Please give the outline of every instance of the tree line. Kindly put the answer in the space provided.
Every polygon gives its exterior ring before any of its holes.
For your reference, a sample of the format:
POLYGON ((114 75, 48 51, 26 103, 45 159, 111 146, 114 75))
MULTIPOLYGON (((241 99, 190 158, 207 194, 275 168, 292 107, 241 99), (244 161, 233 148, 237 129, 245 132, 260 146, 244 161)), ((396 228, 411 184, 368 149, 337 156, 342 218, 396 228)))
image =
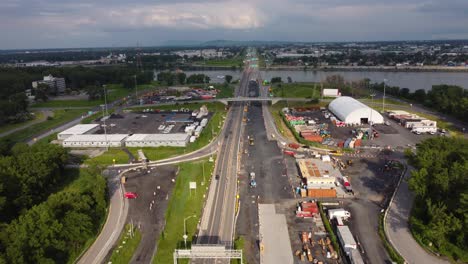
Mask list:
POLYGON ((463 138, 454 138, 439 137, 429 139, 418 144, 416 154, 410 155, 410 162, 415 168, 409 181, 409 186, 415 195, 415 202, 410 220, 411 229, 418 240, 444 254, 450 256, 456 260, 468 261, 468 230, 466 226, 468 222, 468 183, 467 179, 468 165, 468 140, 463 138))
POLYGON ((31 147, 24 144, 18 144, 6 155, 0 157, 0 263, 66 263, 72 258, 76 258, 82 249, 86 241, 96 234, 105 215, 106 207, 106 183, 95 168, 84 171, 75 170, 71 171, 63 169, 67 158, 67 152, 61 147, 56 145, 39 143, 31 147))
MULTIPOLYGON (((32 89, 32 81, 42 80, 43 76, 51 74, 56 77, 66 78, 67 92, 82 90, 87 91, 91 100, 102 98, 103 94, 102 84, 123 84, 126 88, 133 89, 135 85, 135 76, 138 84, 147 84, 153 82, 153 71, 138 71, 131 67, 119 66, 85 67, 80 66, 76 67, 42 67, 20 68, 0 68, 0 124, 19 122, 24 120, 29 117, 27 110, 28 106, 28 101, 25 92, 28 89, 32 89)), ((47 100, 47 94, 46 87, 40 86, 36 95, 38 100, 47 100)))
MULTIPOLYGON (((447 85, 444 84, 440 85, 433 85, 431 89, 427 92, 423 89, 419 89, 411 93, 408 88, 402 88, 395 86, 386 86, 385 89, 386 94, 410 100, 423 105, 429 108, 431 108, 439 112, 453 116, 463 121, 468 122, 468 90, 456 85, 447 85)), ((384 83, 373 83, 370 88, 383 92, 384 88, 384 83)))
MULTIPOLYGON (((157 75, 157 79, 159 82, 169 86, 177 84, 194 84, 209 83, 211 79, 210 77, 204 74, 193 74, 187 77, 187 76, 184 72, 180 72, 162 71, 164 72, 159 72, 157 75)), ((232 75, 230 79, 231 81, 232 79, 232 75)))

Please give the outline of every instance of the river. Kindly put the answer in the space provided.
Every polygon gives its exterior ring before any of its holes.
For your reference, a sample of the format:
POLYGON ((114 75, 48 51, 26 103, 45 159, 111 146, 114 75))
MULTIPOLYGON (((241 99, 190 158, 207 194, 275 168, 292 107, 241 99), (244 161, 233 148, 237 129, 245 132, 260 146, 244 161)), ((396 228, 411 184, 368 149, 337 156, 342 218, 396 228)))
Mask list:
MULTIPOLYGON (((388 86, 398 86, 401 88, 408 88, 412 91, 419 89, 431 90, 432 85, 445 84, 458 85, 468 90, 468 73, 464 72, 398 72, 358 71, 303 71, 281 70, 273 70, 269 71, 261 71, 263 78, 269 80, 273 77, 278 76, 282 78, 285 83, 288 76, 291 77, 293 82, 318 82, 325 79, 328 75, 342 75, 346 81, 353 81, 368 78, 373 82, 382 82, 386 78, 388 86)), ((202 73, 207 75, 211 78, 211 82, 221 82, 225 81, 217 76, 233 75, 233 80, 240 79, 241 71, 237 70, 209 70, 205 71, 186 71, 187 76, 198 73, 202 73)))

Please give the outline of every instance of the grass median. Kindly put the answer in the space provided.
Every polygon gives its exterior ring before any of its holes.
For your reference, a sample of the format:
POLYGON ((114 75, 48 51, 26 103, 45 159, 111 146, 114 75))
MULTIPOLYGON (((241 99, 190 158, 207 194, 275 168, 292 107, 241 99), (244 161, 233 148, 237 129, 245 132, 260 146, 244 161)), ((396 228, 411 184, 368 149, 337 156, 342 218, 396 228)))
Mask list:
MULTIPOLYGON (((170 199, 165 216, 166 224, 158 242, 156 255, 153 262, 155 264, 161 264, 172 263, 174 250, 178 248, 185 248, 183 239, 184 231, 184 218, 188 237, 187 242, 187 248, 190 248, 194 236, 197 230, 197 225, 200 219, 207 189, 210 184, 211 176, 214 166, 214 162, 208 162, 208 158, 197 162, 185 163, 179 164, 179 171, 173 193, 170 199), (196 182, 197 190, 189 190, 189 182, 196 182), (204 167, 205 177, 203 177, 203 165, 204 167), (201 184, 205 180, 204 186, 201 184)), ((188 263, 188 260, 179 260, 179 263, 188 263)))
POLYGON ((113 251, 109 261, 109 263, 116 264, 125 264, 130 263, 130 261, 141 240, 141 234, 139 230, 135 227, 133 227, 129 224, 127 224, 124 230, 126 230, 120 236, 118 243, 113 251))

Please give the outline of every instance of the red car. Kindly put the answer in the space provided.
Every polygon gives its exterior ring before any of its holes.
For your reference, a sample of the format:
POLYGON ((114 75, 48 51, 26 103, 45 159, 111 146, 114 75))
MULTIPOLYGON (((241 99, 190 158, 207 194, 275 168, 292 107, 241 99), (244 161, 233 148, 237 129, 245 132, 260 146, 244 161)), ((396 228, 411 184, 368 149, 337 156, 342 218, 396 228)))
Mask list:
POLYGON ((125 198, 130 199, 135 199, 137 198, 137 194, 133 192, 126 192, 124 195, 125 198))

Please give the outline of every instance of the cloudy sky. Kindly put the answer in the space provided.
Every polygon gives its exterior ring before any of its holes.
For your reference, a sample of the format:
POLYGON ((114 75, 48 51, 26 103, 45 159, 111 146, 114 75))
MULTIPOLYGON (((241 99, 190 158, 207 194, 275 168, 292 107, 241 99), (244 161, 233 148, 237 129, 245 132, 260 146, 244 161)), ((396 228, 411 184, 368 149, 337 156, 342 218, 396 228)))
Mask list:
POLYGON ((160 45, 169 40, 211 40, 216 39, 249 40, 320 41, 350 41, 443 39, 468 38, 468 0, 236 0, 67 0, 0 0, 0 49, 27 48, 89 47, 135 46, 137 42, 143 46, 160 45))

